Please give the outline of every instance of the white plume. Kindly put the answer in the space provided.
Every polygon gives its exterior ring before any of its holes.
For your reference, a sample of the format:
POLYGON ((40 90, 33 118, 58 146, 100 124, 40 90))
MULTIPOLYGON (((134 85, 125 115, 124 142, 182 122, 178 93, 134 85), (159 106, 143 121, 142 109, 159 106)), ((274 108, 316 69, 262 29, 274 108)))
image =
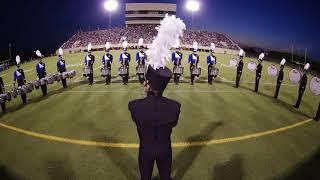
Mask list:
POLYGON ((196 51, 198 50, 198 43, 197 42, 193 42, 193 50, 196 51))
POLYGON ((173 47, 176 48, 180 48, 180 39, 178 37, 178 40, 177 38, 173 47))
POLYGON ((16 57, 16 64, 19 65, 21 61, 20 56, 18 54, 16 57))
POLYGON ((259 56, 259 60, 263 60, 264 56, 264 53, 261 53, 259 56))
POLYGON ((287 60, 283 58, 280 63, 280 65, 285 65, 286 61, 287 60))
POLYGON ((138 42, 138 46, 140 47, 141 45, 142 47, 144 42, 143 38, 140 38, 138 42))
POLYGON ((244 56, 244 50, 242 49, 240 49, 239 54, 239 56, 244 56))
POLYGON ((125 42, 124 40, 122 44, 123 48, 127 48, 128 44, 129 43, 125 40, 125 42))
POLYGON ((92 47, 92 44, 90 42, 88 45, 87 51, 88 49, 88 52, 91 51, 92 47))
POLYGON ((111 45, 110 46, 110 42, 107 42, 105 45, 106 50, 110 49, 111 45))
POLYGON ((160 22, 160 24, 156 29, 158 32, 157 36, 153 41, 147 52, 147 56, 149 57, 148 64, 152 66, 155 70, 160 68, 164 68, 166 63, 168 60, 170 56, 170 50, 175 44, 177 39, 183 35, 183 30, 185 30, 186 26, 182 20, 174 15, 168 16, 170 15, 166 14, 164 19, 160 22))
POLYGON ((308 62, 304 67, 305 70, 308 70, 310 68, 310 64, 308 62))
POLYGON ((61 48, 59 48, 58 52, 61 57, 63 54, 63 49, 61 48))
POLYGON ((40 51, 38 50, 36 50, 36 54, 38 57, 42 57, 42 55, 40 51))
POLYGON ((211 43, 211 50, 214 51, 215 49, 215 44, 213 43, 211 43))

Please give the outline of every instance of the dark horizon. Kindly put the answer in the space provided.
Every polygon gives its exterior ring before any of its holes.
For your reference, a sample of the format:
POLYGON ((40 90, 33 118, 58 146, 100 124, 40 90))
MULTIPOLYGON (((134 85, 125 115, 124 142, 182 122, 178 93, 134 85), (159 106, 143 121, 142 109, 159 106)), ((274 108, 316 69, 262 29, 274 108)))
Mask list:
MULTIPOLYGON (((304 49, 307 48, 308 57, 314 60, 320 61, 320 50, 317 44, 320 39, 317 34, 320 28, 314 23, 318 16, 316 9, 315 2, 295 0, 288 2, 279 2, 274 0, 254 2, 247 0, 234 1, 230 0, 219 0, 215 1, 203 0, 199 0, 201 4, 201 10, 195 13, 194 17, 195 21, 194 26, 199 30, 204 30, 224 33, 231 37, 237 43, 260 48, 271 49, 275 49, 280 51, 291 52, 291 47, 293 44, 296 54, 304 55, 304 49)), ((13 51, 12 56, 18 54, 23 57, 28 56, 36 49, 40 49, 45 54, 53 52, 65 42, 80 29, 84 31, 95 30, 99 28, 104 29, 108 28, 108 14, 104 11, 103 6, 104 0, 80 1, 71 0, 59 2, 50 0, 44 1, 37 0, 23 1, 14 0, 10 1, 1 2, 1 9, 0 13, 3 18, 3 27, 0 34, 0 60, 8 59, 8 44, 11 43, 13 51)), ((120 1, 120 10, 112 15, 112 26, 124 26, 124 13, 125 3, 130 2, 164 2, 177 4, 177 16, 182 18, 189 28, 191 23, 190 13, 185 10, 185 0, 172 1, 168 0, 155 1, 141 0, 135 1, 131 0, 129 1, 120 1)))

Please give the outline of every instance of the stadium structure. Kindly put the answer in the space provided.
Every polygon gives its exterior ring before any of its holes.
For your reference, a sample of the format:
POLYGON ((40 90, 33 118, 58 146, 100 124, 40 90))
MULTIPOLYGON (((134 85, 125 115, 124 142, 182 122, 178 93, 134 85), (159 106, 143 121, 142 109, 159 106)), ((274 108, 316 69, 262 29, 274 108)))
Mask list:
MULTIPOLYGON (((68 41, 64 43, 61 47, 66 53, 79 52, 84 51, 88 43, 92 43, 94 49, 103 49, 106 42, 110 42, 114 48, 121 48, 121 43, 125 38, 131 47, 137 47, 138 41, 139 38, 143 38, 147 47, 152 41, 153 37, 155 37, 157 33, 155 27, 165 15, 166 13, 176 15, 176 4, 156 3, 126 3, 126 27, 117 27, 109 29, 83 32, 78 32, 71 37, 68 41)), ((197 41, 199 44, 199 50, 208 51, 211 43, 215 43, 217 53, 233 54, 237 54, 240 48, 230 37, 223 33, 203 31, 186 30, 182 39, 181 40, 182 48, 191 49, 193 41, 197 41)))

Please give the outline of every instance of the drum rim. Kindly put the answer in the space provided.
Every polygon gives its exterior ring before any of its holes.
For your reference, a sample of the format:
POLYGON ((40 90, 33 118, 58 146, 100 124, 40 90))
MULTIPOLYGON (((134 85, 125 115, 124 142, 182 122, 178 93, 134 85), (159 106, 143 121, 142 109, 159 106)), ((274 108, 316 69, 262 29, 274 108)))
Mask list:
POLYGON ((314 94, 311 89, 311 81, 315 78, 316 78, 320 79, 320 77, 316 76, 313 76, 310 81, 309 84, 309 89, 312 95, 316 96, 320 96, 320 93, 317 95, 314 94))

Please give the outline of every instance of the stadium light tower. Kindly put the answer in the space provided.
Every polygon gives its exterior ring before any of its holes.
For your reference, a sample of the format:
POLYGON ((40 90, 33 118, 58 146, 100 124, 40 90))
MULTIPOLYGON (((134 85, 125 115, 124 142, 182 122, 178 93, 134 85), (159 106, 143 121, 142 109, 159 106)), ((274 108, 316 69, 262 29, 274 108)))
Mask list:
POLYGON ((116 0, 106 0, 104 3, 104 7, 107 12, 109 12, 109 30, 111 27, 111 16, 112 12, 116 10, 118 7, 118 1, 116 0))
POLYGON ((195 12, 197 12, 200 8, 200 3, 196 0, 188 0, 186 4, 186 9, 191 12, 192 18, 191 28, 193 28, 193 21, 194 17, 193 17, 195 12))

